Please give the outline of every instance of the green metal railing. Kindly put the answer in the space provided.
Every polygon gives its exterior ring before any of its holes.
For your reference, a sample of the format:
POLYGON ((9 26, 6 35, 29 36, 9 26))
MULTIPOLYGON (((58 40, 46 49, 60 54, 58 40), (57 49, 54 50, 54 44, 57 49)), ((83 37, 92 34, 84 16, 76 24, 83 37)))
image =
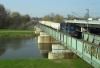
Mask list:
POLYGON ((100 68, 100 46, 95 46, 95 44, 89 43, 88 44, 88 39, 89 41, 90 42, 94 41, 91 39, 94 37, 88 38, 89 35, 84 34, 84 40, 78 39, 75 38, 70 36, 70 35, 64 33, 50 27, 40 24, 39 25, 39 26, 43 31, 47 33, 54 38, 60 42, 65 46, 71 50, 76 54, 79 56, 94 67, 96 68, 100 68), (85 40, 87 41, 84 41, 85 40))
POLYGON ((97 44, 95 45, 100 45, 100 36, 98 35, 96 35, 88 33, 83 33, 83 38, 84 40, 89 42, 92 43, 97 44))

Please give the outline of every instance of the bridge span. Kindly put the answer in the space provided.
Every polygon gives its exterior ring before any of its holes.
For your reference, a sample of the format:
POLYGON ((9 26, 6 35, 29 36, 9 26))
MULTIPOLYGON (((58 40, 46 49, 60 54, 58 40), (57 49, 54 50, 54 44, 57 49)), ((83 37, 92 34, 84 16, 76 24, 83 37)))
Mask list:
POLYGON ((74 37, 73 37, 67 33, 65 33, 56 29, 53 28, 49 26, 43 25, 45 24, 38 23, 37 26, 38 27, 46 33, 51 36, 57 40, 62 44, 63 44, 63 46, 67 47, 69 49, 74 53, 83 59, 90 64, 95 68, 100 68, 100 37, 98 36, 93 36, 95 35, 85 33, 84 32, 82 36, 84 37, 82 39, 78 39, 74 37), (96 41, 95 42, 95 43, 92 42, 96 41), (94 38, 95 37, 95 40, 94 38))
POLYGON ((94 27, 100 28, 100 20, 78 20, 74 19, 76 20, 65 20, 66 23, 71 23, 80 25, 84 27, 87 27, 88 24, 88 27, 92 27, 96 28, 94 27))

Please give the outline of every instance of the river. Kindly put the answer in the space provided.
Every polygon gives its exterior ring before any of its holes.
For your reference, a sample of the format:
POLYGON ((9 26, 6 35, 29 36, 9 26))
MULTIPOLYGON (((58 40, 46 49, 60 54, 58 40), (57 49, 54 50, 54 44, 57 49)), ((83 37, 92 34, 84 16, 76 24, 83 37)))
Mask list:
POLYGON ((37 39, 35 38, 26 38, 28 39, 24 38, 23 39, 17 38, 9 38, 3 39, 5 38, 0 38, 0 59, 18 59, 31 58, 42 58, 42 56, 38 47, 37 39))

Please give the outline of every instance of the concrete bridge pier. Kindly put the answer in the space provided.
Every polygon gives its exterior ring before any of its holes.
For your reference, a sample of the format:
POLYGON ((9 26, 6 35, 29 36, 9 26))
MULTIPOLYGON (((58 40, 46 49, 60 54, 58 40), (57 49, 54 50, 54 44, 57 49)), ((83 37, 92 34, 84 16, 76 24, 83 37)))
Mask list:
POLYGON ((41 31, 41 29, 36 27, 35 30, 35 34, 39 35, 41 31))
POLYGON ((71 59, 76 58, 76 55, 71 51, 62 45, 60 44, 52 44, 52 50, 53 51, 49 52, 48 57, 48 59, 71 59))
POLYGON ((40 32, 40 35, 38 37, 38 46, 42 55, 45 57, 48 57, 48 53, 52 50, 52 43, 57 43, 57 41, 55 40, 50 36, 43 32, 40 32))

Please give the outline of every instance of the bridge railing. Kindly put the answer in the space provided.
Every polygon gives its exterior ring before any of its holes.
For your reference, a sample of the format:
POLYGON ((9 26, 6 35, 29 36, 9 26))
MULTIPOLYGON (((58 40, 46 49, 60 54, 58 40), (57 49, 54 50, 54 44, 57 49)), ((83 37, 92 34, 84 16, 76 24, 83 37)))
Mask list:
POLYGON ((100 36, 98 35, 96 35, 88 33, 83 33, 83 40, 87 41, 91 43, 93 43, 98 46, 100 46, 100 36))

